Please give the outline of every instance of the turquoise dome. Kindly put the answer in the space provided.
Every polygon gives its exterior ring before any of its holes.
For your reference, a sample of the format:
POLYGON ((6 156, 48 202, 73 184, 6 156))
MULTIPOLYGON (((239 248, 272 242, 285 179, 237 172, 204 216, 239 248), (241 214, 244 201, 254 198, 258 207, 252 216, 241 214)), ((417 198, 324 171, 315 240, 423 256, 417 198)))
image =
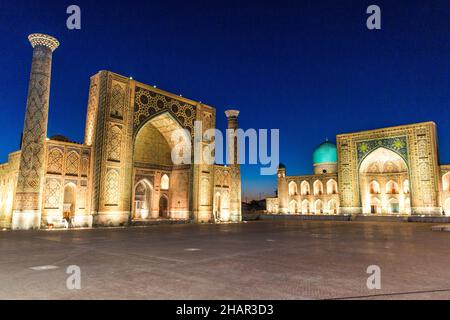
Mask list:
POLYGON ((313 164, 316 165, 324 163, 337 163, 337 150, 336 145, 332 143, 327 140, 323 143, 319 145, 316 149, 313 154, 313 164))

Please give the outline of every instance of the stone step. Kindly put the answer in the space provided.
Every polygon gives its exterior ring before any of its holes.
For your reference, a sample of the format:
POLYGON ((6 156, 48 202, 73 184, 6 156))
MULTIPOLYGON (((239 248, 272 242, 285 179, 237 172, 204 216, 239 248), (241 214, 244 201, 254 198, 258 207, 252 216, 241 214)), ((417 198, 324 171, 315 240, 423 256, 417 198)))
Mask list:
POLYGON ((352 216, 338 215, 309 215, 287 214, 262 214, 260 215, 259 215, 258 219, 252 219, 255 220, 309 220, 330 221, 350 221, 351 217, 352 216))
POLYGON ((360 221, 381 222, 408 222, 408 217, 406 216, 386 216, 366 215, 357 215, 352 217, 352 221, 360 221))
POLYGON ((450 225, 436 225, 438 226, 434 226, 430 229, 432 229, 432 231, 449 232, 450 232, 450 225))
POLYGON ((132 226, 142 226, 161 225, 166 225, 183 224, 187 224, 191 222, 189 220, 169 219, 155 219, 153 220, 134 220, 129 224, 132 226))

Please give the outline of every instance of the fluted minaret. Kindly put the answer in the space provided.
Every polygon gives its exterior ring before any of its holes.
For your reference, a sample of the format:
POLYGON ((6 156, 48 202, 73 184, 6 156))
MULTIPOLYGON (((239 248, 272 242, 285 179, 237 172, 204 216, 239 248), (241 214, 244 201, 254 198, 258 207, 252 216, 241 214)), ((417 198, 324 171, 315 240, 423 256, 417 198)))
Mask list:
POLYGON ((241 179, 239 159, 239 150, 238 141, 235 130, 239 129, 238 128, 238 118, 240 111, 236 110, 226 110, 225 113, 227 118, 228 126, 229 131, 227 137, 227 143, 229 144, 227 147, 227 161, 230 167, 232 182, 231 180, 230 213, 230 217, 231 221, 237 222, 242 220, 241 207, 241 179), (233 143, 233 147, 230 149, 230 143, 233 143), (233 142, 229 141, 233 138, 233 142))
POLYGON ((41 208, 45 159, 45 148, 47 133, 52 57, 53 51, 59 46, 59 42, 54 38, 50 36, 42 34, 31 34, 28 38, 33 48, 33 53, 31 70, 29 82, 25 119, 23 131, 20 164, 14 207, 12 223, 12 229, 31 229, 40 227, 41 208))

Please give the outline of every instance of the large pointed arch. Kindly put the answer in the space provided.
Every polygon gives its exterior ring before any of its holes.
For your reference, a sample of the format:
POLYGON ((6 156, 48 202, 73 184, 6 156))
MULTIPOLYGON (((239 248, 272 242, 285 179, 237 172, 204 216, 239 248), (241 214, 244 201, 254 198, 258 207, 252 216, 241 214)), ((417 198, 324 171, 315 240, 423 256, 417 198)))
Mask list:
POLYGON ((400 189, 400 181, 407 181, 409 184, 409 169, 406 161, 400 154, 384 147, 379 147, 366 155, 360 164, 358 173, 359 177, 359 183, 362 207, 365 214, 409 214, 403 202, 403 195, 399 195, 401 190, 409 189, 409 186, 402 185, 400 189), (373 203, 376 199, 382 203, 373 203))

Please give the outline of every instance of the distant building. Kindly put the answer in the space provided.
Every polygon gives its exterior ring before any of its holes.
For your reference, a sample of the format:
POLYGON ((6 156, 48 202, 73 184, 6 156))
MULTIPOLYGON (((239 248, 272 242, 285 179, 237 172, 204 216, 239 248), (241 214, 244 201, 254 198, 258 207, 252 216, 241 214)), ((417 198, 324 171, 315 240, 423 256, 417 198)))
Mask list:
POLYGON ((288 176, 285 165, 280 165, 278 171, 278 198, 267 198, 267 209, 268 213, 291 214, 321 214, 332 215, 336 214, 397 215, 420 215, 431 216, 450 215, 450 165, 440 165, 437 146, 436 125, 431 122, 422 123, 337 135, 337 146, 328 141, 320 144, 313 154, 314 175, 288 176))

